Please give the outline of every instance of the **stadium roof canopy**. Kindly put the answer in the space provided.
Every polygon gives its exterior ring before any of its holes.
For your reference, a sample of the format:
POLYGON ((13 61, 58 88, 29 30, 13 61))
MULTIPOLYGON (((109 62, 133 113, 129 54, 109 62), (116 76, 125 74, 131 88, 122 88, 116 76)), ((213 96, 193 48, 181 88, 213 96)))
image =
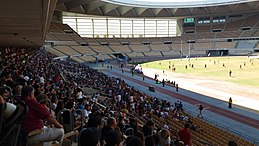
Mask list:
POLYGON ((58 0, 3 0, 2 2, 1 0, 0 11, 0 46, 9 46, 30 47, 39 47, 43 45, 45 36, 49 26, 58 0))
POLYGON ((193 16, 191 17, 200 16, 216 16, 230 14, 236 14, 254 12, 259 12, 259 0, 59 0, 56 7, 56 10, 77 13, 92 15, 104 16, 125 17, 177 17, 186 17, 193 16))
POLYGON ((252 0, 100 0, 106 2, 120 5, 137 7, 156 8, 184 8, 201 7, 216 6, 234 4, 243 3, 252 0))

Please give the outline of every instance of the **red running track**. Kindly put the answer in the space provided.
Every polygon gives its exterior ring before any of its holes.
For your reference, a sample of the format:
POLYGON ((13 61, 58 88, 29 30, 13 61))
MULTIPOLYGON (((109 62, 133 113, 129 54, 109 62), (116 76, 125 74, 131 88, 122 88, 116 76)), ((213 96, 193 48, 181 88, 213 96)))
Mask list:
MULTIPOLYGON (((201 104, 205 107, 210 107, 208 110, 219 115, 226 117, 241 123, 247 125, 248 125, 254 128, 259 129, 259 120, 253 119, 249 117, 233 112, 228 110, 226 110, 199 100, 191 98, 187 96, 172 92, 169 91, 169 90, 159 87, 155 87, 157 91, 173 97, 182 101, 187 102, 191 104, 197 104, 197 103, 201 104)), ((125 79, 129 80, 133 82, 141 85, 145 87, 147 87, 151 84, 146 83, 141 81, 124 75, 108 70, 106 71, 110 72, 110 73, 125 79)), ((174 89, 173 87, 172 89, 174 89)))

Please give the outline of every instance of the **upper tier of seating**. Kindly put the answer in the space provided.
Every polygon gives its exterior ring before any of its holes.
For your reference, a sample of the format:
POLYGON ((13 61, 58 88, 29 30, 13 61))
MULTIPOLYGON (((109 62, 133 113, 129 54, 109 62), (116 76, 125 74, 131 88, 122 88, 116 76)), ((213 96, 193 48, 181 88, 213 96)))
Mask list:
MULTIPOLYGON (((185 32, 187 33, 194 32, 192 33, 210 32, 224 32, 233 31, 246 30, 250 30, 248 29, 254 30, 258 29, 258 21, 259 15, 251 15, 253 16, 249 16, 249 17, 237 20, 232 20, 226 23, 218 23, 200 24, 196 24, 196 26, 188 27, 184 27, 184 34, 185 32)), ((219 38, 221 37, 216 37, 219 38)))

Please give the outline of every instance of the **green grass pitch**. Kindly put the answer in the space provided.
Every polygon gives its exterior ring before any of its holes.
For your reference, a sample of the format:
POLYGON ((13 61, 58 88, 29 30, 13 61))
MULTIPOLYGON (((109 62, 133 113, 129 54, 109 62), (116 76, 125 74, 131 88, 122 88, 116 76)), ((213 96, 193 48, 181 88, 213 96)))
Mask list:
POLYGON ((190 62, 188 58, 178 59, 174 59, 157 61, 140 64, 145 68, 153 68, 163 70, 172 71, 173 66, 175 69, 175 73, 180 73, 188 75, 205 77, 213 80, 217 80, 236 83, 239 84, 252 86, 259 87, 259 59, 255 58, 254 59, 243 56, 239 57, 230 57, 227 56, 223 57, 213 57, 191 58, 190 62), (230 77, 229 75, 230 69, 232 73, 230 77), (172 67, 169 70, 169 64, 172 67))

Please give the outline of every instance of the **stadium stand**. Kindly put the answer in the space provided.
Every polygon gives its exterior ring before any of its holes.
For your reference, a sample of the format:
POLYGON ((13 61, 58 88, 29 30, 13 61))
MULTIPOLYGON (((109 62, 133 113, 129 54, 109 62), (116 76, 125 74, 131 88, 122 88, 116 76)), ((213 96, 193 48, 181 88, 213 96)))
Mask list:
POLYGON ((91 56, 87 56, 83 55, 85 56, 79 56, 78 58, 84 61, 85 62, 90 62, 95 60, 95 57, 91 56))
POLYGON ((196 36, 197 39, 204 39, 202 40, 210 39, 214 39, 215 38, 215 34, 217 33, 207 32, 208 33, 204 32, 202 33, 197 33, 196 36))
POLYGON ((144 57, 143 53, 141 52, 133 52, 131 53, 125 53, 128 57, 133 58, 144 57))
POLYGON ((120 42, 116 39, 118 38, 106 38, 106 42, 107 41, 109 45, 120 45, 120 42))
POLYGON ((124 53, 128 52, 132 52, 129 47, 128 45, 110 45, 110 46, 112 49, 113 50, 116 52, 124 53))
POLYGON ((68 59, 71 59, 73 61, 77 62, 78 63, 84 63, 86 61, 79 58, 80 57, 73 56, 68 59))
POLYGON ((217 32, 215 38, 237 38, 241 35, 242 31, 226 31, 222 32, 217 32))
POLYGON ((94 45, 100 45, 98 41, 96 39, 92 38, 83 38, 84 40, 89 46, 94 45))
POLYGON ((151 43, 152 44, 159 44, 163 43, 161 39, 162 38, 158 38, 153 37, 149 38, 149 39, 151 43))
POLYGON ((213 49, 222 48, 220 49, 229 48, 235 48, 236 46, 236 42, 230 42, 218 41, 220 42, 215 42, 215 48, 213 49))
POLYGON ((259 34, 259 30, 256 30, 256 31, 253 36, 254 37, 258 36, 259 34))
POLYGON ((244 19, 241 20, 233 21, 226 24, 225 29, 224 27, 224 31, 235 31, 240 29, 242 25, 245 21, 244 19))
POLYGON ((156 51, 169 51, 168 45, 162 44, 153 44, 152 42, 152 45, 150 45, 151 50, 156 51))
POLYGON ((242 26, 242 28, 247 27, 247 28, 251 28, 252 29, 255 25, 257 22, 258 15, 253 15, 253 16, 246 18, 242 26))
POLYGON ((50 47, 49 49, 48 47, 48 51, 53 54, 57 56, 65 56, 65 54, 64 53, 59 51, 54 48, 50 47))
POLYGON ((79 54, 80 53, 76 51, 72 48, 68 46, 54 46, 56 47, 52 47, 61 52, 62 52, 62 53, 67 55, 70 56, 79 54))
MULTIPOLYGON (((145 95, 142 93, 133 89, 124 82, 117 82, 118 78, 111 78, 101 73, 86 66, 81 66, 80 64, 55 60, 51 60, 49 56, 47 59, 56 67, 51 69, 47 67, 46 69, 53 72, 54 68, 57 71, 62 68, 63 70, 62 74, 56 74, 52 82, 56 83, 60 82, 60 76, 64 81, 72 79, 78 85, 65 82, 65 84, 70 84, 61 90, 70 90, 72 85, 73 90, 69 99, 62 98, 63 94, 58 97, 59 101, 56 104, 56 110, 57 115, 59 122, 63 124, 66 132, 64 142, 71 146, 73 139, 73 135, 77 137, 78 133, 76 130, 78 126, 81 127, 88 123, 88 127, 94 123, 89 123, 95 115, 102 115, 107 118, 114 116, 118 118, 115 114, 123 115, 126 123, 126 120, 129 127, 126 128, 132 128, 136 131, 141 130, 144 125, 145 121, 147 121, 151 118, 155 125, 154 130, 158 130, 160 127, 164 127, 166 121, 169 128, 172 139, 174 142, 177 131, 181 129, 185 122, 183 117, 188 116, 189 122, 191 121, 193 126, 191 132, 193 134, 192 143, 197 146, 204 145, 213 145, 217 146, 225 145, 229 139, 234 140, 242 145, 250 146, 254 146, 253 144, 243 139, 207 123, 203 120, 187 114, 183 111, 179 110, 176 108, 171 108, 173 103, 168 103, 167 101, 145 95), (113 98, 108 86, 104 86, 100 85, 109 83, 113 83, 114 93, 118 90, 120 85, 128 88, 125 88, 125 92, 129 92, 134 93, 134 102, 138 103, 138 107, 127 106, 127 104, 119 104, 118 94, 113 98), (74 108, 81 111, 80 107, 85 106, 94 109, 98 107, 100 111, 96 112, 92 111, 91 115, 86 114, 88 108, 79 115, 77 114, 65 114, 65 111, 71 111, 67 109, 74 108), (81 98, 89 92, 84 93, 83 88, 78 88, 78 86, 90 88, 94 88, 98 90, 98 94, 93 93, 93 97, 81 98), (113 114, 108 110, 104 107, 109 107, 115 110, 113 114), (90 76, 84 81, 79 79, 85 75, 90 76), (139 126, 134 127, 130 121, 134 120, 139 126), (66 110, 59 108, 61 103, 66 107, 66 110), (101 83, 95 82, 95 79, 100 79, 101 83), (173 116, 178 112, 180 116, 173 116), (140 105, 145 105, 141 110, 140 105), (149 108, 155 109, 157 110, 149 110, 149 108), (82 120, 82 116, 87 119, 82 120), (75 70, 74 66, 78 66, 75 70), (81 70, 81 74, 77 73, 81 70), (88 71, 88 75, 84 73, 88 71), (144 100, 140 100, 145 96, 144 100), (149 103, 156 103, 153 105, 149 103), (60 117, 62 113, 63 118, 60 117)), ((41 61, 46 55, 47 51, 41 50, 36 56, 32 53, 29 55, 39 57, 41 61)), ((59 92, 59 87, 51 90, 52 93, 47 94, 50 99, 55 97, 54 92, 59 92)), ((82 56, 78 58, 88 61, 87 56, 82 56)), ((36 92, 40 89, 35 89, 36 97, 39 93, 36 92)), ((128 130, 121 128, 122 132, 128 130)), ((37 60, 29 57, 30 60, 37 60)), ((131 101, 124 100, 126 103, 131 101)), ((2 52, 2 56, 6 54, 2 52)), ((48 78, 49 74, 45 77, 48 78)))
POLYGON ((69 46, 81 54, 89 54, 87 55, 91 54, 89 55, 96 54, 96 52, 91 49, 87 46, 69 46))
POLYGON ((162 57, 162 56, 161 52, 158 52, 153 51, 149 52, 142 52, 144 53, 146 57, 154 57, 152 56, 162 57))
POLYGON ((212 30, 213 32, 217 30, 222 31, 224 30, 225 26, 225 24, 218 24, 216 25, 212 25, 212 30))
POLYGON ((92 46, 88 46, 93 50, 94 50, 98 53, 105 54, 114 52, 107 46, 104 46, 100 45, 96 46, 90 45, 92 46))
POLYGON ((246 41, 239 41, 236 47, 237 48, 242 48, 246 49, 253 48, 255 47, 258 41, 256 40, 250 40, 246 41))
POLYGON ((209 25, 203 25, 201 26, 196 26, 196 31, 197 33, 204 32, 212 32, 211 29, 212 31, 211 27, 213 26, 209 25))
POLYGON ((256 31, 254 30, 246 30, 242 32, 240 36, 241 37, 252 37, 253 35, 256 31))
POLYGON ((170 56, 171 57, 180 57, 180 51, 171 51, 165 52, 166 51, 162 52, 163 56, 166 57, 170 56))
POLYGON ((141 44, 139 45, 129 45, 130 48, 135 52, 143 52, 150 51, 150 49, 148 45, 141 44))
POLYGON ((128 39, 130 45, 141 45, 142 44, 139 38, 132 38, 128 39))
POLYGON ((213 43, 195 43, 194 45, 193 43, 193 48, 197 50, 206 50, 213 49, 214 48, 213 43))

